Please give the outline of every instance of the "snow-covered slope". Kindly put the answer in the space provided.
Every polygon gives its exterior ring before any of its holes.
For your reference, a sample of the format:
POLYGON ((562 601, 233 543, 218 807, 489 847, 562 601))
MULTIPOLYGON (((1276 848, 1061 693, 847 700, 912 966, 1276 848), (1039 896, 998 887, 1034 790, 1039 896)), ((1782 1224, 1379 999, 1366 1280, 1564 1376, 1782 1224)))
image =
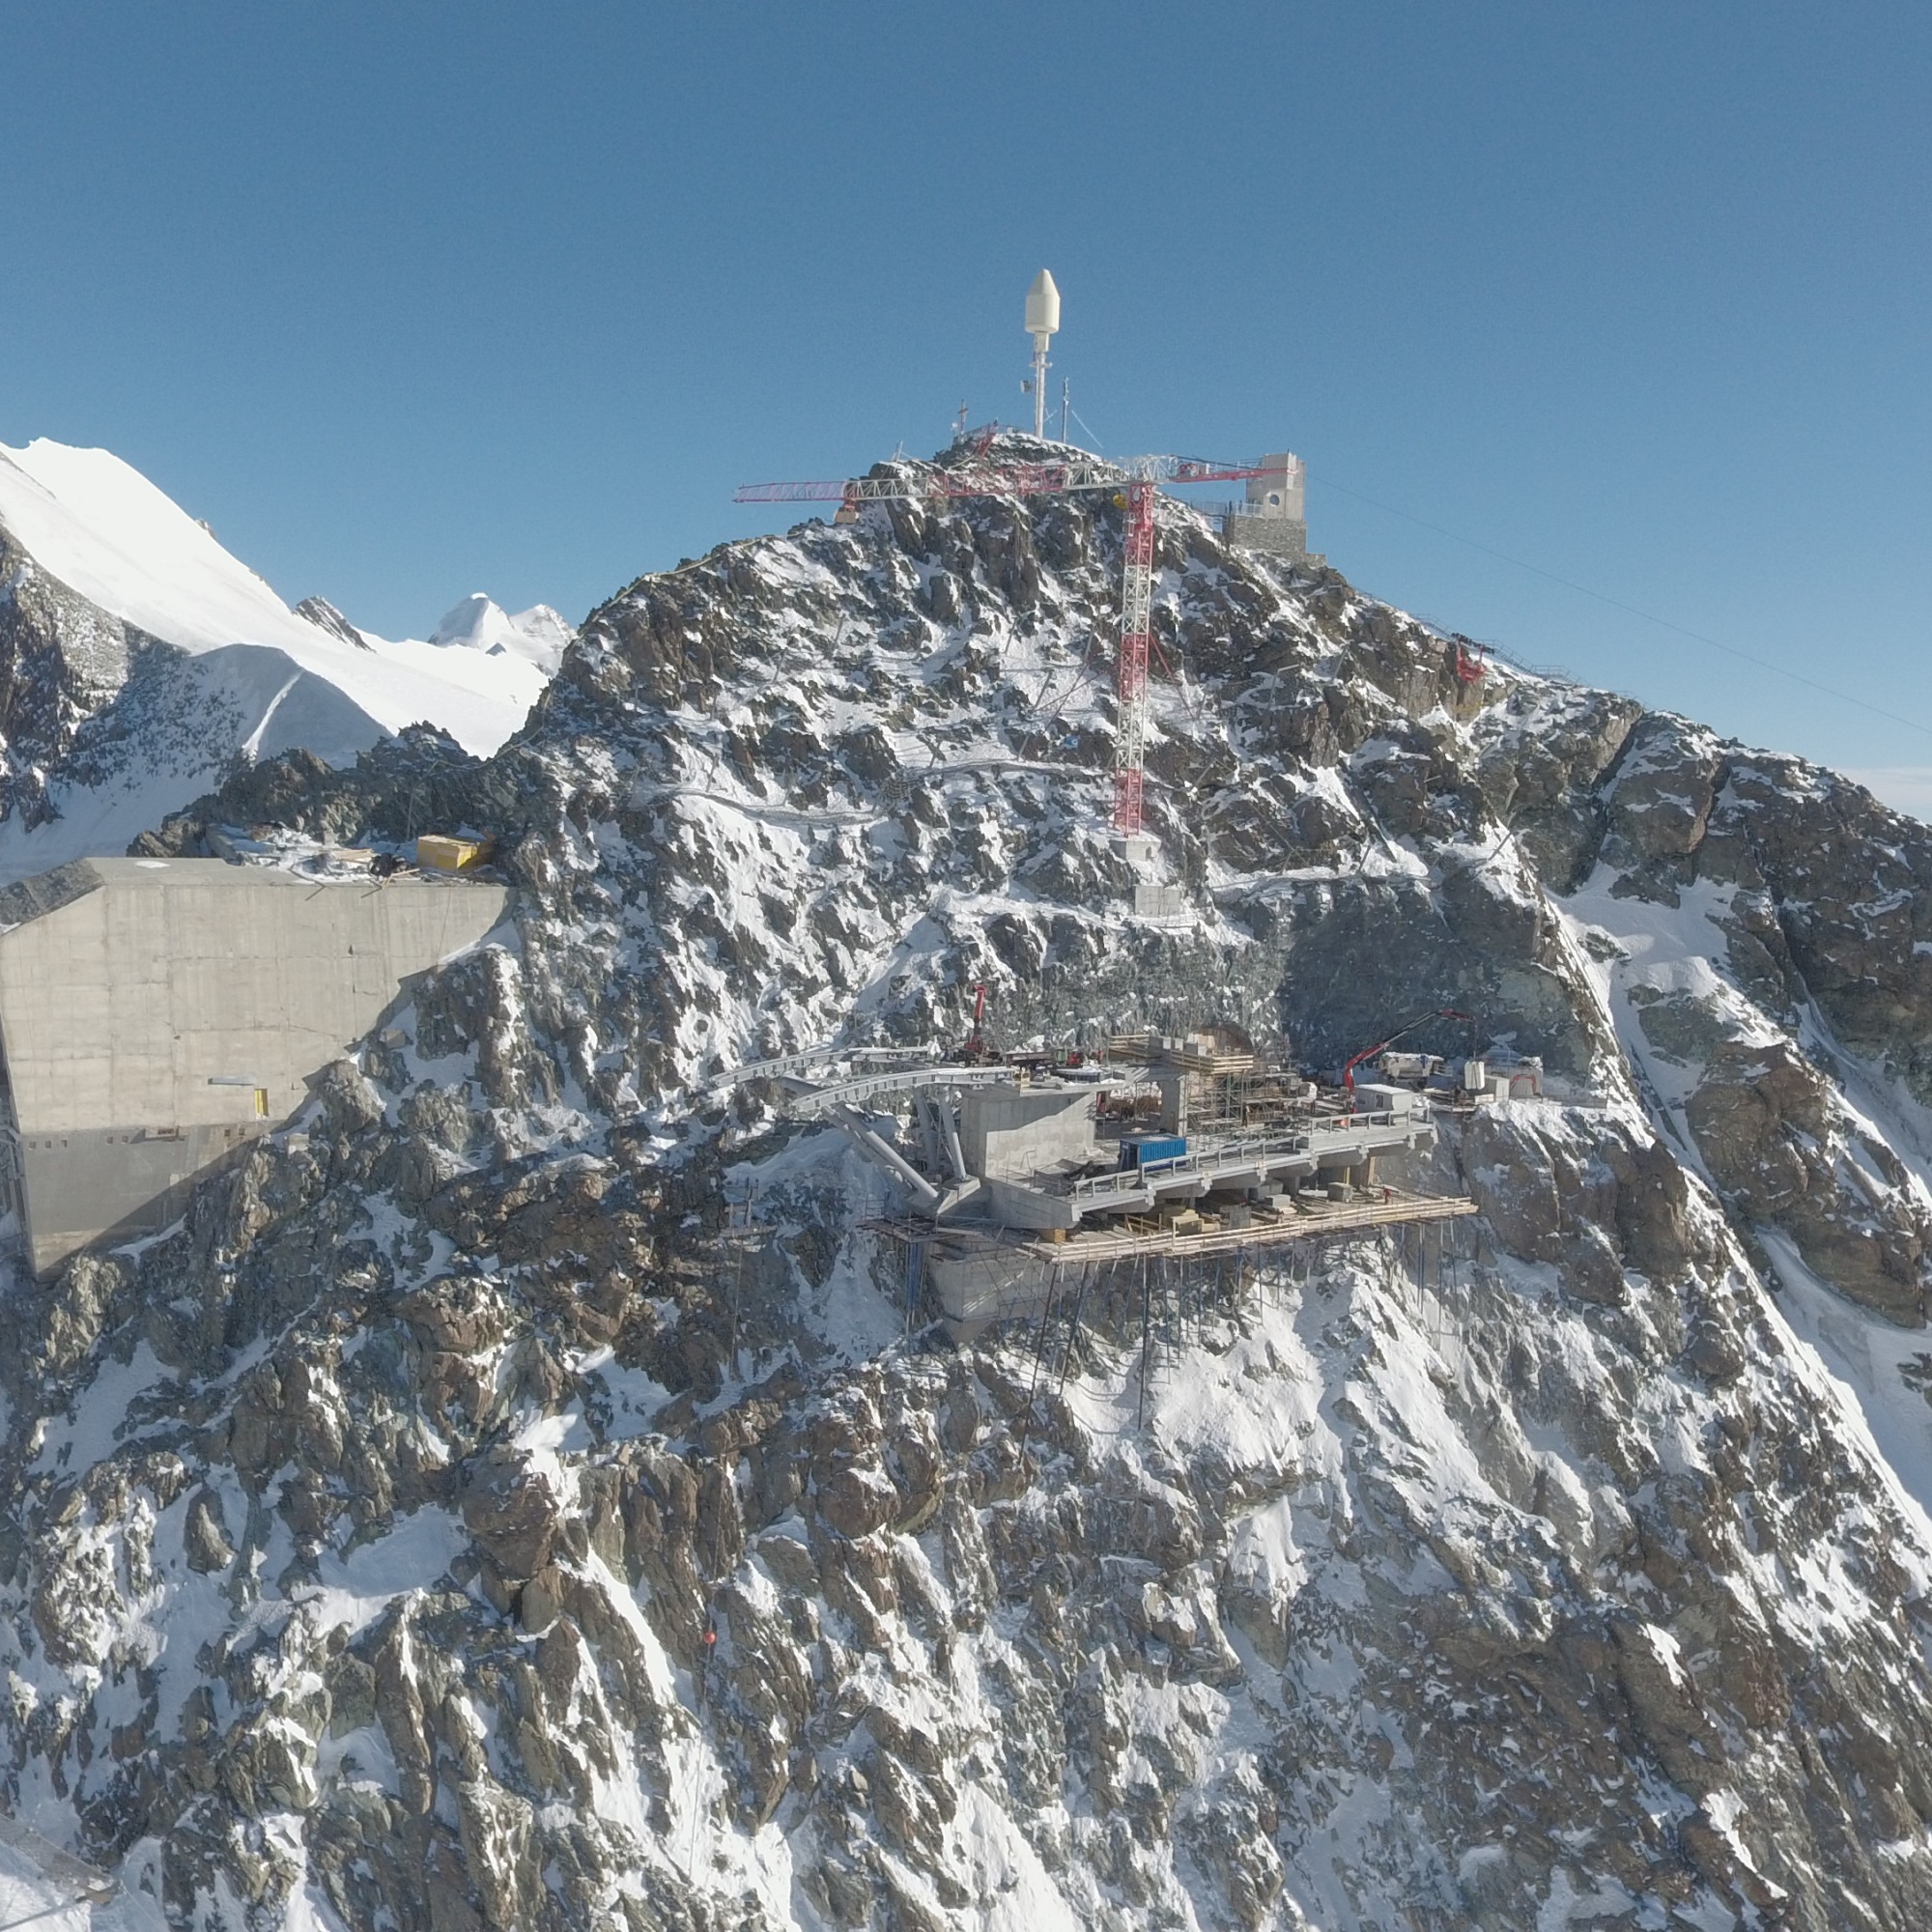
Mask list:
POLYGON ((212 534, 133 469, 107 450, 71 447, 43 438, 18 450, 0 447, 0 522, 44 568, 95 605, 154 636, 197 652, 242 641, 301 649, 313 646, 313 628, 292 614, 261 579, 226 554, 212 534))
POLYGON ((0 1782, 11 1810, 164 1896, 178 1926, 1044 1932, 1913 1928, 1932 1915, 1932 1434, 1925 1111, 1932 1106, 1932 836, 1832 775, 1723 744, 1625 698, 1499 670, 1471 690, 1442 639, 1340 579, 1233 552, 1191 511, 1161 505, 1149 814, 1187 920, 1137 922, 1106 833, 1113 744, 1107 655, 1122 519, 1105 502, 902 504, 720 550, 593 612, 523 732, 483 762, 407 739, 341 772, 264 760, 161 831, 161 850, 192 850, 204 823, 270 815, 325 838, 402 837, 423 808, 495 831, 518 887, 518 935, 428 976, 391 1027, 324 1077, 298 1131, 262 1141, 168 1235, 1 1298, 0 1782), (1328 1064, 1419 1011, 1474 1010, 1497 1044, 1543 1054, 1564 1095, 1445 1120, 1433 1181, 1481 1208, 1446 1233, 1170 1277, 1096 1272, 1034 1325, 958 1346, 908 1321, 905 1256, 878 1239, 879 1183, 837 1134, 782 1119, 768 1086, 693 1098, 719 1065, 828 1037, 881 1043, 957 1032, 980 981, 1007 1035, 1093 1043, 1121 1026, 1233 1018, 1293 1057, 1328 1064))
POLYGON ((90 851, 118 850, 142 827, 217 780, 232 763, 300 747, 338 766, 410 724, 433 723, 473 753, 491 753, 523 723, 554 665, 553 641, 569 631, 545 606, 459 643, 385 639, 358 630, 318 599, 296 611, 152 483, 107 450, 72 448, 43 440, 0 454, 0 650, 14 660, 0 687, 0 744, 7 767, 0 789, 0 870, 17 873, 90 851), (500 647, 503 628, 518 647, 500 647))
POLYGON ((420 641, 369 639, 372 649, 359 652, 289 610, 262 579, 225 552, 213 535, 137 471, 110 452, 38 440, 21 450, 0 449, 0 525, 50 574, 96 607, 154 638, 199 656, 239 644, 273 647, 286 655, 293 667, 333 687, 367 716, 368 742, 412 722, 434 722, 474 752, 491 752, 520 724, 544 682, 532 660, 508 654, 449 655, 420 641))

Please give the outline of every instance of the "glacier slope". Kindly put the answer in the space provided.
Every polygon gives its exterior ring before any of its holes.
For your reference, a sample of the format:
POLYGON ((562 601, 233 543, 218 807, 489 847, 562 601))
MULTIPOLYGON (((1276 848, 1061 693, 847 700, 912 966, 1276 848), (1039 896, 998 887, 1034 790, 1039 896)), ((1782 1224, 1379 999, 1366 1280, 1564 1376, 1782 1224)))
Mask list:
POLYGON ((473 752, 493 752, 521 723, 544 682, 532 661, 473 644, 473 655, 454 655, 448 641, 385 640, 363 632, 370 648, 357 651, 289 610, 261 578, 227 554, 211 533, 134 469, 105 450, 73 448, 40 439, 21 450, 0 449, 0 522, 43 568, 89 602, 140 632, 197 656, 240 644, 271 647, 321 684, 331 686, 363 712, 376 732, 393 732, 413 722, 436 722, 473 752))

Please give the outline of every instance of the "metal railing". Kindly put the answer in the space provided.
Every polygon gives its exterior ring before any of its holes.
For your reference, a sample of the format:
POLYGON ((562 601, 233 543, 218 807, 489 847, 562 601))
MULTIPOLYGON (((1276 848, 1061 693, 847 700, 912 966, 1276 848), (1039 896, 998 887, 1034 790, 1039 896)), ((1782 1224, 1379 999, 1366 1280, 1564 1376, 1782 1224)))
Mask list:
POLYGON ((795 1094, 788 1102, 788 1111, 796 1117, 807 1118, 840 1105, 854 1104, 882 1094, 914 1093, 927 1089, 938 1091, 1000 1084, 1015 1084, 1011 1067, 998 1063, 984 1066, 938 1065, 862 1075, 795 1094))
POLYGON ((1283 505, 1244 499, 1228 500, 1217 504, 1203 506, 1208 514, 1227 519, 1250 519, 1305 524, 1305 516, 1292 513, 1283 505))
POLYGON ((1069 1192, 1075 1200, 1094 1200, 1107 1195, 1131 1194, 1166 1181, 1226 1171, 1237 1172, 1344 1146, 1359 1138, 1364 1130, 1410 1128, 1418 1117, 1413 1109, 1399 1111, 1393 1107, 1348 1117, 1346 1123, 1319 1124, 1292 1133, 1237 1137, 1177 1155, 1165 1156, 1073 1182, 1069 1192))

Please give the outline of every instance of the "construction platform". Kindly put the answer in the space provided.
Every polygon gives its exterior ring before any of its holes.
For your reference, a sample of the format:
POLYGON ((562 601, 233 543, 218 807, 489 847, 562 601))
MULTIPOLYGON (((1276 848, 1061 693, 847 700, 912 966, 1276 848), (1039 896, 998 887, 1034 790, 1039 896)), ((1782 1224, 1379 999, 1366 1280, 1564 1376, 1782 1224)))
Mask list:
POLYGON ((1185 1264, 1330 1238, 1364 1235, 1387 1226, 1444 1221, 1475 1214, 1477 1205, 1467 1198, 1429 1196, 1379 1187, 1373 1198, 1301 1205, 1265 1218, 1257 1214, 1239 1226, 1154 1227, 1136 1229, 1119 1222, 1049 1236, 1016 1231, 944 1225, 911 1217, 889 1217, 867 1222, 867 1229, 922 1252, 923 1272, 945 1319, 956 1334, 973 1334, 992 1322, 1039 1313, 1066 1271, 1126 1260, 1160 1259, 1185 1264))
MULTIPOLYGON (((1002 1228, 1070 1233, 1093 1221, 1151 1211, 1231 1190, 1265 1194, 1316 1185, 1371 1186, 1378 1157, 1415 1152, 1435 1143, 1434 1109, 1426 1096, 1396 1087, 1363 1087, 1321 1104, 1301 1081, 1255 1073, 1253 1055, 1192 1051, 1190 1042, 1137 1037, 1113 1043, 1108 1059, 1130 1063, 1113 1085, 1144 1098, 1099 1118, 1100 1065, 1046 1072, 1000 1062, 867 1067, 825 1083, 783 1072, 791 1114, 839 1126, 914 1208, 948 1226, 970 1220, 1002 1228), (900 1145, 872 1109, 909 1107, 917 1144, 900 1145)), ((739 1069, 741 1081, 763 1069, 739 1069)))

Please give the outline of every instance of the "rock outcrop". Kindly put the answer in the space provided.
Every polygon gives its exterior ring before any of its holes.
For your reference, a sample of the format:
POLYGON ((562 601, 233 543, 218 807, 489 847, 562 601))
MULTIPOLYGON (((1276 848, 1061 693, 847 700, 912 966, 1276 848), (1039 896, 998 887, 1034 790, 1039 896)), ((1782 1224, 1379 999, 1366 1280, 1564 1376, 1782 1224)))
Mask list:
MULTIPOLYGON (((518 888, 519 945, 456 960, 171 1233, 5 1300, 0 1776, 14 1805, 153 1894, 174 1923, 445 1928, 1576 1925, 1916 1926, 1932 1906, 1932 1452, 1925 1273, 1929 834, 1841 781, 1601 695, 1497 668, 1472 692, 1441 639, 1342 581, 1227 550, 1191 512, 1162 515, 1150 817, 1192 924, 1136 923, 1104 826, 1112 743, 1105 654, 1121 514, 1105 500, 869 508, 857 525, 727 546, 591 613, 526 730, 488 761, 412 733, 345 769, 274 759, 154 831, 155 850, 192 851, 208 824, 267 815, 332 839, 406 838, 421 809, 493 832, 518 888), (903 1263, 865 1230, 871 1183, 837 1136, 789 1123, 765 1087, 704 1093, 719 1068, 826 1037, 911 1040, 958 1031, 979 981, 1008 1039, 1226 1017, 1304 1061, 1331 1063, 1420 1012, 1474 1012, 1482 1044, 1544 1057, 1550 1092, 1445 1125, 1435 1179, 1480 1206, 1459 1231, 1144 1284, 1100 1270, 1042 1323, 958 1347, 905 1318, 903 1263)), ((1459 1051, 1463 1021, 1417 1042, 1459 1051)))

